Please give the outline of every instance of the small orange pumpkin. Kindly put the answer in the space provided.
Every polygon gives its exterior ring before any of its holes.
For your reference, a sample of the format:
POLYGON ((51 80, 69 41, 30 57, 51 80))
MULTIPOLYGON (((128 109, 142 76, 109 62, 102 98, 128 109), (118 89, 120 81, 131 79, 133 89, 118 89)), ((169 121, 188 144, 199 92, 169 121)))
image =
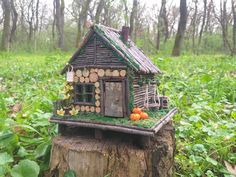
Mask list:
POLYGON ((136 121, 140 119, 140 115, 138 114, 133 113, 130 115, 130 119, 136 121))
POLYGON ((148 118, 148 114, 146 112, 142 112, 140 115, 140 119, 147 119, 148 118))
POLYGON ((140 114, 142 111, 142 109, 137 107, 135 108, 133 108, 132 112, 136 114, 140 114))

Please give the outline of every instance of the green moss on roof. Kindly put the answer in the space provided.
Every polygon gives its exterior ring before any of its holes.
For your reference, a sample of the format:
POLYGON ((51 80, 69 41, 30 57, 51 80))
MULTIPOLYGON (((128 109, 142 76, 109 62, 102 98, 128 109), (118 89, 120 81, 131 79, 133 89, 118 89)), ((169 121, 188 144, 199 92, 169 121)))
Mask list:
POLYGON ((108 40, 110 44, 111 44, 119 51, 128 59, 128 63, 126 63, 135 69, 135 70, 139 70, 140 68, 140 67, 135 61, 134 57, 129 53, 124 51, 115 40, 114 40, 104 32, 104 29, 102 29, 103 27, 99 25, 94 25, 94 30, 99 34, 108 40))

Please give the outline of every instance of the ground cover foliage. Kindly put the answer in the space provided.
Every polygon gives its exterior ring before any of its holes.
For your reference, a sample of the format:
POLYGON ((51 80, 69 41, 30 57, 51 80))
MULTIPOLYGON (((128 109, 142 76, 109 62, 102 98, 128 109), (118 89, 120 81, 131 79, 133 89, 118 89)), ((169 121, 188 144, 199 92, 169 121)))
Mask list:
POLYGON ((174 119, 176 131, 176 137, 177 143, 175 160, 176 176, 207 176, 211 177, 218 176, 230 176, 224 165, 224 159, 232 164, 236 164, 236 78, 236 58, 225 56, 183 56, 178 58, 162 58, 154 57, 154 61, 160 66, 164 73, 161 77, 161 87, 166 89, 167 93, 179 110, 179 112, 174 119))
MULTIPOLYGON (((236 58, 228 56, 221 56, 201 55, 199 56, 183 56, 176 58, 153 56, 153 60, 164 73, 158 77, 161 83, 160 88, 166 89, 166 94, 170 96, 172 104, 176 105, 179 111, 174 120, 176 131, 176 139, 177 143, 175 161, 175 176, 231 176, 225 167, 224 160, 232 164, 236 164, 236 68, 236 58)), ((58 74, 70 56, 62 53, 43 55, 23 54, 19 55, 2 53, 0 55, 0 176, 11 176, 15 177, 22 176, 43 176, 43 172, 48 169, 49 158, 51 145, 50 141, 52 137, 56 135, 56 126, 48 122, 48 119, 52 114, 53 101, 63 98, 64 77, 58 74)))

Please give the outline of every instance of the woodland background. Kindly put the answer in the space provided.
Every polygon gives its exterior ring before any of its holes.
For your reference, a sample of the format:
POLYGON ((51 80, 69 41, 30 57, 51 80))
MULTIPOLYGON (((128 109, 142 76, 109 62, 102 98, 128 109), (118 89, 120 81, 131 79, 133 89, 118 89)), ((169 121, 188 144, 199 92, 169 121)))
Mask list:
POLYGON ((136 43, 164 73, 158 76, 160 82, 160 92, 164 88, 171 101, 179 110, 178 114, 174 117, 176 136, 175 176, 233 177, 233 168, 236 163, 236 56, 236 4, 235 0, 182 0, 178 1, 170 0, 162 0, 155 2, 136 0, 72 0, 68 1, 60 0, 0 0, 1 7, 0 12, 0 176, 27 177, 47 176, 51 145, 51 138, 56 135, 57 127, 49 123, 48 119, 52 114, 53 101, 63 97, 64 77, 59 74, 62 68, 79 45, 89 26, 93 23, 99 23, 119 29, 124 25, 130 26, 130 36, 136 43))
POLYGON ((56 49, 60 49, 64 51, 73 51, 80 43, 89 26, 93 23, 100 23, 112 27, 120 29, 123 25, 130 26, 130 34, 132 38, 145 52, 149 53, 162 52, 167 54, 180 55, 180 49, 183 45, 183 52, 187 53, 200 54, 219 53, 232 54, 236 54, 236 13, 235 6, 236 2, 233 0, 220 0, 216 1, 210 0, 183 0, 179 2, 171 0, 164 0, 157 2, 151 2, 135 0, 69 0, 71 1, 57 0, 48 1, 42 0, 1 0, 2 8, 0 12, 1 38, 1 50, 33 52, 43 51, 44 52, 50 52, 56 49))

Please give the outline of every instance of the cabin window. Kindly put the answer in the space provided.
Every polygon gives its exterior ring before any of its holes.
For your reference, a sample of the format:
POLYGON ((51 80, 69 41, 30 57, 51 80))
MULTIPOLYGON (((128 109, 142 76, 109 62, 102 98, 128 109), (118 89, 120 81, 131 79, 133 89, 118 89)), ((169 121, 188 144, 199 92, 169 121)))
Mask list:
POLYGON ((75 103, 87 105, 93 105, 94 103, 94 84, 89 84, 89 83, 87 84, 76 84, 75 87, 75 103))

